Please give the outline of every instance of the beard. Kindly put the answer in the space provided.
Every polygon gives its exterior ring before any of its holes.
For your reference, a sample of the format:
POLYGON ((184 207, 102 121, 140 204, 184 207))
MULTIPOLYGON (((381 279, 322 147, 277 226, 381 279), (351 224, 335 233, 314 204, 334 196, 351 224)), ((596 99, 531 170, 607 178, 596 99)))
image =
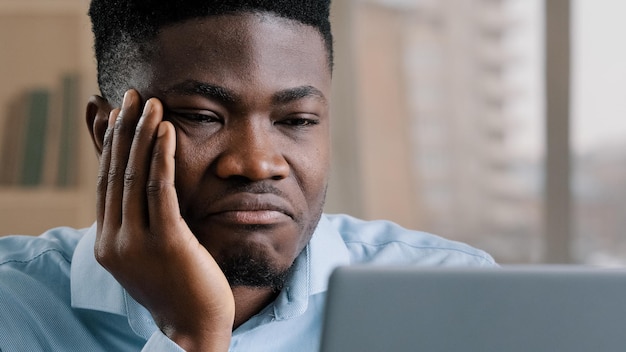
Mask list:
POLYGON ((222 260, 218 263, 229 283, 231 287, 243 286, 257 288, 269 288, 274 292, 280 292, 284 287, 292 267, 293 263, 288 268, 282 268, 270 262, 267 256, 259 249, 249 248, 245 251, 239 251, 230 255, 222 260))

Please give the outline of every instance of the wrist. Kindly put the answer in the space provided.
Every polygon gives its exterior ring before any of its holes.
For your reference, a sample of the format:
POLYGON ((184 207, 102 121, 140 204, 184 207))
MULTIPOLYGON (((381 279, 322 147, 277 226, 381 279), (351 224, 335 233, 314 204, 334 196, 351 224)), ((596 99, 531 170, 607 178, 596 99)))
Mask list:
POLYGON ((229 349, 232 332, 232 324, 230 327, 217 329, 213 328, 201 329, 195 329, 196 331, 192 332, 179 330, 169 327, 162 329, 162 332, 171 340, 187 352, 193 352, 197 351, 206 352, 225 352, 229 349))

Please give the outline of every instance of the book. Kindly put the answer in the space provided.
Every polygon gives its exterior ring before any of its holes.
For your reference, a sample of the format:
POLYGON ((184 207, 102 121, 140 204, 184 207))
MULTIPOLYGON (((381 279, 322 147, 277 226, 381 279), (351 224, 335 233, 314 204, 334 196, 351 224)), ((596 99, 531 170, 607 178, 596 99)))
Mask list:
POLYGON ((62 76, 54 90, 50 92, 48 123, 46 134, 45 149, 46 153, 44 163, 42 185, 53 188, 58 187, 63 188, 70 187, 76 184, 76 160, 78 156, 77 147, 78 109, 77 105, 78 85, 78 78, 76 74, 69 73, 62 76))
POLYGON ((62 98, 60 142, 58 147, 59 151, 59 156, 57 178, 56 185, 60 187, 69 187, 77 185, 77 169, 78 165, 77 161, 78 155, 78 124, 79 116, 78 109, 79 79, 78 74, 68 74, 62 77, 62 84, 61 94, 62 98))
POLYGON ((60 155, 60 148, 59 148, 61 133, 63 101, 62 90, 56 87, 50 91, 48 107, 48 119, 45 138, 45 157, 43 161, 43 165, 41 185, 47 188, 52 188, 56 187, 57 181, 58 167, 60 155))
POLYGON ((0 158, 0 184, 7 186, 12 186, 18 184, 22 166, 25 126, 27 121, 26 110, 27 103, 26 98, 27 94, 21 93, 9 102, 4 120, 3 127, 2 140, 0 158))
POLYGON ((35 89, 28 93, 27 100, 27 121, 23 146, 24 150, 20 179, 20 184, 27 187, 40 185, 42 180, 45 152, 45 143, 48 114, 49 97, 50 93, 47 89, 35 89))

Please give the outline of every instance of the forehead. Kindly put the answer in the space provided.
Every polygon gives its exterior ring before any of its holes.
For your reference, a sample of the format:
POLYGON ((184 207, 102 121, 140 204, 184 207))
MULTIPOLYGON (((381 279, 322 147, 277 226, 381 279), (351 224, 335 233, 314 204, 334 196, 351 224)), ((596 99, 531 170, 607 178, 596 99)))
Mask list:
POLYGON ((238 85, 261 84, 277 89, 293 86, 310 85, 326 93, 330 88, 330 70, 325 46, 321 35, 317 29, 299 22, 267 14, 247 13, 215 16, 190 20, 163 28, 154 41, 155 54, 148 60, 151 85, 165 85, 191 79, 224 85, 236 90, 238 85))

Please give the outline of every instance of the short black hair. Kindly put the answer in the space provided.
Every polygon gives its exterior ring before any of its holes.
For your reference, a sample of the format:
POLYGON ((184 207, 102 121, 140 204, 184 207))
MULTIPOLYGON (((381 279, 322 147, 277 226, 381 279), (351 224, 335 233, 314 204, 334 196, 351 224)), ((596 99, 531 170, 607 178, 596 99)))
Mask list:
POLYGON ((159 30, 165 26, 196 18, 218 15, 246 13, 269 13, 314 27, 320 32, 326 46, 329 69, 333 67, 333 44, 329 18, 330 0, 154 0, 92 0, 89 9, 94 37, 94 45, 98 74, 98 82, 102 95, 111 102, 121 102, 122 91, 131 87, 128 79, 136 66, 150 54, 149 42, 158 34, 159 30))

